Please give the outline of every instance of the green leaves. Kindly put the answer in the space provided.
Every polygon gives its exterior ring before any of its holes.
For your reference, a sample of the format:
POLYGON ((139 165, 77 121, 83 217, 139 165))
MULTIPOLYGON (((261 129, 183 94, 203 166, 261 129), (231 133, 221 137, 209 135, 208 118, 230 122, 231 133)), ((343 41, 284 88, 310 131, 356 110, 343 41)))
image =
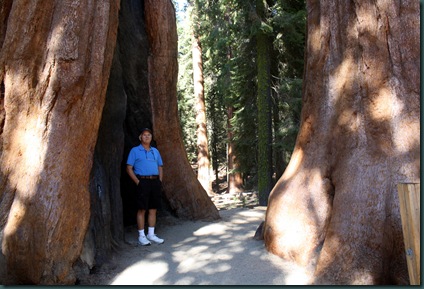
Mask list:
MULTIPOLYGON (((273 127, 272 144, 274 151, 279 151, 288 160, 293 149, 299 125, 303 68, 303 56, 305 41, 306 13, 304 1, 296 0, 260 1, 252 0, 190 0, 186 11, 191 14, 185 21, 192 21, 179 28, 180 55, 179 59, 180 71, 178 86, 179 108, 184 138, 189 158, 196 155, 192 79, 191 48, 191 37, 193 30, 199 35, 203 53, 203 67, 207 118, 211 154, 215 169, 226 165, 227 155, 228 132, 232 132, 236 159, 245 180, 257 180, 258 168, 258 131, 262 128, 258 121, 257 92, 258 88, 257 51, 257 35, 262 34, 270 39, 272 100, 268 114, 272 114, 273 127), (260 17, 256 10, 258 2, 266 8, 260 17), (229 106, 233 108, 232 116, 229 120, 227 114, 229 106)), ((273 163, 274 169, 282 163, 284 163, 274 155, 273 163)))

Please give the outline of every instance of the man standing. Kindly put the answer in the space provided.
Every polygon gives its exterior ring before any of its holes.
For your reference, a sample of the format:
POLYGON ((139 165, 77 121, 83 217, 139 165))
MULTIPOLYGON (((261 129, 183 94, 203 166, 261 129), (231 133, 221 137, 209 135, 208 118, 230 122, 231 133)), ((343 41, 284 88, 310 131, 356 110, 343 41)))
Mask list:
POLYGON ((153 242, 161 245, 165 241, 154 234, 157 210, 161 204, 161 185, 163 173, 162 169, 163 163, 159 151, 155 148, 150 146, 152 139, 152 131, 148 128, 144 128, 139 137, 141 144, 131 149, 127 162, 127 172, 136 185, 136 201, 138 209, 137 214, 137 223, 139 234, 138 242, 141 246, 149 245, 153 242), (148 233, 146 237, 144 230, 146 209, 148 212, 148 233))

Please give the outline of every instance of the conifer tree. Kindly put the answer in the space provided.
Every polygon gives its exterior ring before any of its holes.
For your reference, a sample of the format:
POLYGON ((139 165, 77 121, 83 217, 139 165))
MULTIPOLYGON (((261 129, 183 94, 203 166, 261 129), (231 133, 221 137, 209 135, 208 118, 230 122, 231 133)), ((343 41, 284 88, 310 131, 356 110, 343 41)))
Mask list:
POLYGON ((194 95, 195 101, 196 128, 197 144, 197 177, 199 181, 208 194, 211 194, 211 183, 209 177, 209 157, 208 138, 206 122, 205 100, 204 93, 204 84, 203 69, 202 52, 199 34, 200 22, 199 24, 197 15, 199 8, 199 1, 196 0, 192 5, 193 12, 191 13, 192 33, 192 50, 193 72, 194 95))
POLYGON ((264 0, 256 0, 257 23, 258 29, 256 33, 257 53, 257 63, 258 85, 257 97, 258 111, 258 179, 259 205, 266 205, 269 194, 272 188, 272 152, 271 148, 272 138, 271 101, 271 65, 270 61, 271 47, 271 40, 270 35, 272 28, 266 22, 268 3, 264 0))

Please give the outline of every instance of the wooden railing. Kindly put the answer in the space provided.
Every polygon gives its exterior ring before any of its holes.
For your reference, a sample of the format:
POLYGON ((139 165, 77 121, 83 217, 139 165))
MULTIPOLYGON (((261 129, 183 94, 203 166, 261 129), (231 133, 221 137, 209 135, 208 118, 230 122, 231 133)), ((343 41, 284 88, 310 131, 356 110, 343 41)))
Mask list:
POLYGON ((402 227, 404 239, 408 269, 410 281, 410 285, 420 285, 420 183, 403 183, 398 185, 398 190, 402 223, 402 227))

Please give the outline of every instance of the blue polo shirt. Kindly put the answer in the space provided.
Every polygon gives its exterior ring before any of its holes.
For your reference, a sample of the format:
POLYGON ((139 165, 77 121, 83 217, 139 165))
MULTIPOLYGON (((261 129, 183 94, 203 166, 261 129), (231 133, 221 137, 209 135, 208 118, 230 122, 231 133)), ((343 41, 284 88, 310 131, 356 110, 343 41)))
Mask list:
POLYGON ((132 148, 129 154, 127 161, 127 165, 133 166, 134 172, 137 175, 146 176, 159 175, 159 171, 158 167, 163 165, 160 153, 156 148, 153 147, 152 146, 148 152, 141 144, 139 146, 132 148))

